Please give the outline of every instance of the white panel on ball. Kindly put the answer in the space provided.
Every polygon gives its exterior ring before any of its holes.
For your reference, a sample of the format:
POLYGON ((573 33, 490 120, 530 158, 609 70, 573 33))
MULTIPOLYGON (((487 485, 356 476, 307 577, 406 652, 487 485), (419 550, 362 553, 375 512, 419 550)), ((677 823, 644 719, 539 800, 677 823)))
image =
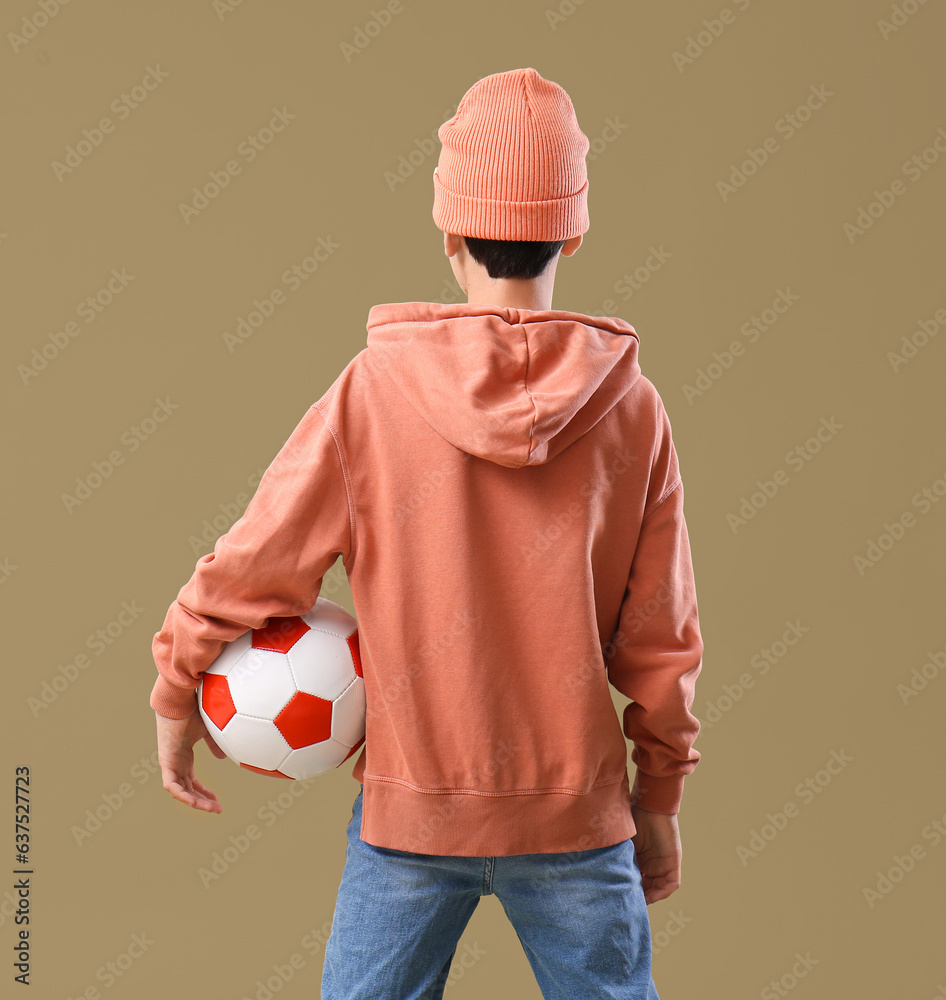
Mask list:
POLYGON ((233 668, 247 650, 251 648, 253 634, 250 630, 227 644, 217 658, 207 669, 207 673, 227 675, 233 668))
POLYGON ((348 638, 357 628, 357 622, 344 608, 324 598, 318 597, 314 607, 308 612, 300 616, 310 627, 330 632, 344 639, 348 638))
POLYGON ((340 695, 333 706, 332 727, 332 737, 350 748, 364 736, 365 730, 366 701, 365 684, 361 677, 356 676, 347 690, 340 695))
POLYGON ((246 652, 237 666, 228 673, 228 680, 230 692, 236 711, 247 716, 274 719, 296 693, 295 683, 286 654, 265 649, 252 648, 246 652))
POLYGON ((291 748, 271 720, 252 718, 237 714, 229 722, 225 728, 225 734, 231 735, 233 744, 240 749, 239 758, 240 762, 267 770, 276 770, 289 753, 291 748))
POLYGON ((331 770, 339 765, 350 751, 350 747, 344 746, 333 738, 307 747, 292 750, 279 768, 281 772, 294 779, 303 779, 317 776, 331 770))
POLYGON ((299 690, 333 702, 348 686, 355 675, 350 651, 346 642, 335 635, 310 628, 293 646, 288 654, 290 666, 299 690))
POLYGON ((207 729, 211 736, 222 750, 232 759, 234 756, 233 750, 227 740, 224 732, 220 730, 210 717, 202 712, 202 717, 207 729))

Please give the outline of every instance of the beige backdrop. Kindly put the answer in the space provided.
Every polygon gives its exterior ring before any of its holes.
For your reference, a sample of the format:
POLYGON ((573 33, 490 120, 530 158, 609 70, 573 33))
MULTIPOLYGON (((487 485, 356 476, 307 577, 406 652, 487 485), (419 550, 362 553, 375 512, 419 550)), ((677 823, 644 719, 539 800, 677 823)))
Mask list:
MULTIPOLYGON (((621 315, 639 331, 641 365, 666 402, 682 467, 706 655, 694 710, 704 724, 682 808, 683 888, 649 909, 661 1000, 872 997, 923 1000, 946 995, 942 950, 946 820, 941 741, 946 641, 941 610, 946 478, 942 401, 946 139, 942 46, 946 12, 935 2, 780 3, 477 3, 264 4, 261 0, 107 4, 17 0, 4 10, 2 271, 4 279, 5 514, 0 557, 6 640, 3 744, 6 887, 0 888, 3 994, 14 995, 14 942, 29 929, 33 995, 44 998, 316 997, 355 792, 350 765, 295 791, 198 750, 198 775, 220 796, 222 815, 194 812, 165 793, 156 767, 150 641, 197 560, 242 512, 259 477, 301 417, 365 343, 367 309, 379 301, 462 300, 431 218, 437 129, 472 83, 486 74, 529 65, 567 89, 590 140, 590 230, 578 255, 560 264, 554 308, 621 315), (15 768, 31 769, 30 924, 16 924, 15 768)), ((483 898, 460 943, 448 996, 539 998, 529 964, 497 898, 483 898)), ((340 563, 322 593, 353 610, 340 563)))

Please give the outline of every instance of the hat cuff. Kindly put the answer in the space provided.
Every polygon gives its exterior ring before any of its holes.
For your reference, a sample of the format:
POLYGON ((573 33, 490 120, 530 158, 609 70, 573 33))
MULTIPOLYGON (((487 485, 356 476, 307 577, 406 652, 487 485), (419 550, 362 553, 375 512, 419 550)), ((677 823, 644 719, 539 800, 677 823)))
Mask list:
POLYGON ((435 191, 432 215, 436 225, 442 231, 459 235, 499 240, 550 241, 565 240, 584 233, 590 228, 587 204, 588 181, 577 191, 563 198, 538 201, 500 201, 459 194, 448 189, 442 184, 435 169, 433 177, 435 191))

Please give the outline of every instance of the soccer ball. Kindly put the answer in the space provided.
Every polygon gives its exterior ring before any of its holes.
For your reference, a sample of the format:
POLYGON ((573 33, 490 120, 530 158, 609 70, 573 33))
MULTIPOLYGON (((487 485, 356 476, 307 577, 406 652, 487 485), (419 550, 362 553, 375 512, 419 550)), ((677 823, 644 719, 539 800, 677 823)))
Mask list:
POLYGON ((313 609, 300 616, 269 619, 263 628, 253 630, 230 642, 203 674, 197 690, 199 710, 210 734, 222 750, 243 768, 268 776, 293 779, 312 778, 339 766, 363 744, 365 738, 366 698, 361 664, 356 619, 335 603, 319 596, 313 609))

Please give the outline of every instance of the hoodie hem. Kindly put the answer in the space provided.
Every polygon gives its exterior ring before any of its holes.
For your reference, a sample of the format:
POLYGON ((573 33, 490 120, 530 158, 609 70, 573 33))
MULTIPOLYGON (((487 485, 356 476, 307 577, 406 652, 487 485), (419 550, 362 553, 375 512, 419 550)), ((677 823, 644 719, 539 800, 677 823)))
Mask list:
POLYGON ((444 856, 505 856, 521 854, 574 852, 612 846, 634 836, 636 829, 631 811, 629 778, 626 769, 623 775, 596 785, 586 792, 567 789, 529 791, 495 794, 468 791, 421 789, 389 777, 365 774, 362 781, 364 794, 360 838, 375 847, 406 852, 444 856))

